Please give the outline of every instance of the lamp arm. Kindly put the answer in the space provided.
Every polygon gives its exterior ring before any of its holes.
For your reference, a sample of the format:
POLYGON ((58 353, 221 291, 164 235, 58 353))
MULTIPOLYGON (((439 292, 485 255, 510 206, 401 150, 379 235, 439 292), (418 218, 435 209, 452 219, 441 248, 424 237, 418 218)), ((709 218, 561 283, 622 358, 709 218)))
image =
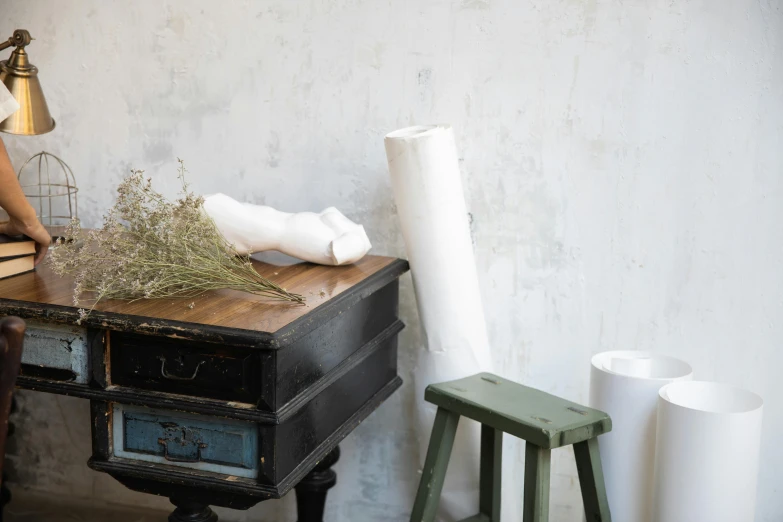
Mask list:
POLYGON ((7 41, 0 43, 0 51, 4 50, 12 46, 20 47, 24 47, 30 44, 33 39, 28 31, 21 29, 16 29, 13 34, 7 41))

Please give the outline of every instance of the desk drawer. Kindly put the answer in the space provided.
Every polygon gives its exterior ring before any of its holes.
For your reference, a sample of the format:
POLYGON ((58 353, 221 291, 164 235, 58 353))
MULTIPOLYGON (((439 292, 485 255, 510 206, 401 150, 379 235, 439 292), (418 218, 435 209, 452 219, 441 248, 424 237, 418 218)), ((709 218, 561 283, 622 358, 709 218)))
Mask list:
POLYGON ((226 349, 216 344, 198 343, 134 334, 111 332, 110 336, 111 384, 185 395, 248 403, 257 403, 260 395, 262 376, 262 354, 240 349, 226 349))
POLYGON ((113 453, 115 457, 164 464, 241 477, 257 478, 259 469, 259 441, 258 428, 253 424, 240 421, 118 404, 114 404, 112 414, 113 453))
POLYGON ((27 325, 24 342, 21 374, 24 375, 58 381, 70 381, 82 384, 88 383, 90 379, 88 361, 88 329, 73 326, 41 323, 33 320, 26 320, 27 325))

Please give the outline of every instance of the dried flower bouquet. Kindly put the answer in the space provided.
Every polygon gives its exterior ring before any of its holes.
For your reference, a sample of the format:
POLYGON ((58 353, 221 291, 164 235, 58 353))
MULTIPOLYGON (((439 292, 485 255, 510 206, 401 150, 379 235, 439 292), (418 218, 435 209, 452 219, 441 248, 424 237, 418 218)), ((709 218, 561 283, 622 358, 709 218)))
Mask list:
MULTIPOLYGON (((203 198, 190 192, 186 183, 184 163, 180 159, 179 176, 183 186, 180 198, 172 203, 153 190, 150 179, 144 177, 143 171, 135 170, 119 184, 117 202, 105 216, 102 229, 84 232, 76 220, 69 226, 64 240, 58 239, 48 261, 58 275, 73 274, 75 278, 74 304, 79 307, 85 293, 93 292, 91 310, 103 299, 133 300, 147 298, 194 297, 208 290, 228 288, 298 303, 304 302, 304 297, 289 292, 257 273, 247 256, 240 256, 224 238, 203 210, 203 198)), ((88 310, 80 309, 80 321, 89 314, 88 310)))

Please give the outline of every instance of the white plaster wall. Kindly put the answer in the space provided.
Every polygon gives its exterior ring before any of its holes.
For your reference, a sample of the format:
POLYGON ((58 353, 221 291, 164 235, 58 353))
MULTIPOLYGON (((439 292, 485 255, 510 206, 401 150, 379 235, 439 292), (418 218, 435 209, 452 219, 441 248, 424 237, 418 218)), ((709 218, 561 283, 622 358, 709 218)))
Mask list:
MULTIPOLYGON (((118 179, 133 166, 146 169, 169 195, 176 191, 175 156, 186 159, 194 187, 288 210, 319 210, 332 204, 366 226, 378 253, 405 256, 387 177, 382 138, 386 132, 414 123, 451 122, 456 128, 495 362, 502 375, 578 401, 587 401, 590 354, 606 349, 649 349, 673 354, 693 362, 699 379, 716 379, 751 388, 766 398, 757 522, 783 520, 783 403, 783 350, 783 10, 776 0, 418 0, 114 1, 0 0, 2 34, 24 26, 38 39, 29 48, 59 126, 52 134, 32 139, 3 136, 16 164, 43 148, 61 155, 72 165, 81 187, 80 211, 87 224, 94 226, 111 202, 118 179)), ((400 361, 407 385, 344 442, 339 485, 330 495, 328 522, 406 521, 417 481, 410 355, 420 344, 410 279, 404 280, 402 314, 407 324, 400 361)), ((83 465, 90 453, 87 404, 72 399, 24 393, 14 458, 17 485, 91 500, 166 506, 165 500, 132 493, 83 465)), ((570 452, 555 452, 551 520, 561 522, 581 521, 578 485, 570 452)), ((519 519, 523 447, 506 437, 504 516, 519 519)), ((292 497, 242 513, 221 511, 226 520, 294 520, 292 497)))

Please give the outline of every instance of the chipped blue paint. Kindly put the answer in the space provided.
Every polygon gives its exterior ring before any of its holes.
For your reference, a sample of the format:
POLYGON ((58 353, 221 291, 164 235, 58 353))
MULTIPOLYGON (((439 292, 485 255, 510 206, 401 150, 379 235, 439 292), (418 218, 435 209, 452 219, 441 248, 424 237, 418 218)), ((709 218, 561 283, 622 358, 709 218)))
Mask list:
POLYGON ((115 404, 112 418, 114 455, 123 458, 190 468, 239 477, 257 478, 259 470, 259 440, 257 427, 253 424, 234 420, 115 404))
POLYGON ((79 327, 38 323, 32 320, 27 320, 22 363, 28 365, 72 371, 75 376, 74 382, 85 384, 89 382, 88 363, 88 354, 86 338, 87 330, 79 327))

